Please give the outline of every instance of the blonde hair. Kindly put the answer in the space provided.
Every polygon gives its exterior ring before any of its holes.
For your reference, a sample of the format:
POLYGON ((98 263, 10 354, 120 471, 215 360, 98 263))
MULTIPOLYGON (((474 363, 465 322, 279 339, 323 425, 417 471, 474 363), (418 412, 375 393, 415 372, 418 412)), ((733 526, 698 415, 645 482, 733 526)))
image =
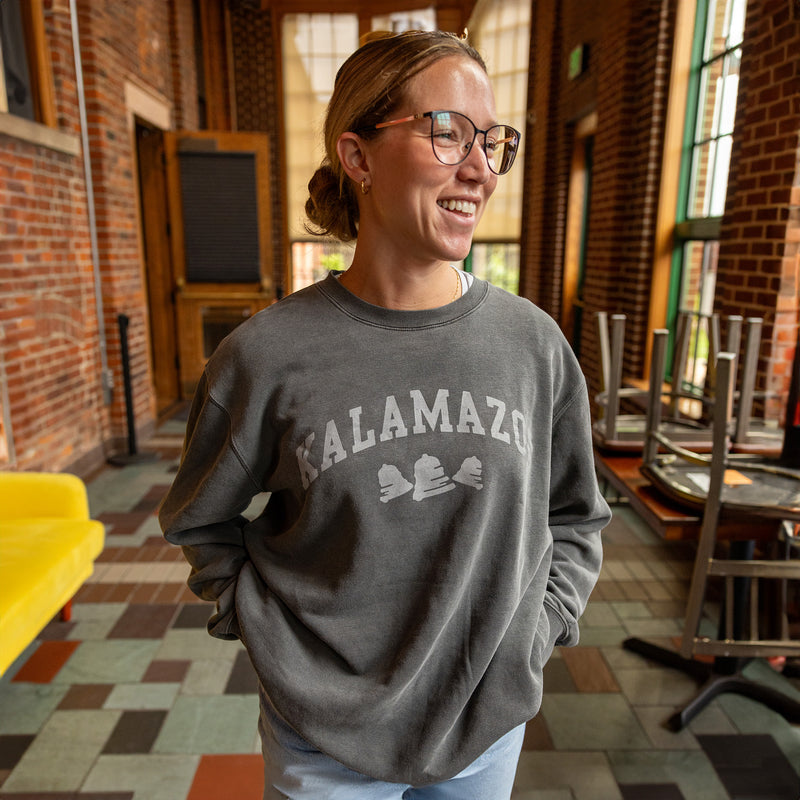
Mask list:
POLYGON ((353 182, 346 175, 338 158, 336 147, 340 135, 347 131, 358 132, 364 139, 380 134, 368 128, 386 119, 401 104, 408 81, 431 64, 454 55, 470 58, 486 70, 482 56, 463 37, 439 31, 410 31, 399 34, 376 32, 365 36, 361 47, 346 60, 337 73, 333 91, 327 110, 324 131, 325 158, 308 183, 309 197, 304 208, 310 222, 305 229, 316 235, 330 235, 345 243, 358 237, 358 206, 353 182))

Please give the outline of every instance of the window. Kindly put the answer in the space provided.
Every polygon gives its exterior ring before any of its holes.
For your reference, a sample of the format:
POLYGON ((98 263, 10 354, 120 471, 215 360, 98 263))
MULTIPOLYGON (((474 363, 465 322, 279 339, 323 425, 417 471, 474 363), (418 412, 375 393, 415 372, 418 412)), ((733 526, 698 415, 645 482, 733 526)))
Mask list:
POLYGON ((42 0, 0 0, 0 51, 3 68, 0 72, 0 111, 53 127, 55 123, 52 76, 44 32, 42 0))
POLYGON ((693 60, 688 96, 673 264, 671 280, 668 325, 673 332, 679 311, 690 314, 692 321, 691 348, 684 377, 686 388, 700 389, 704 383, 709 349, 708 326, 713 307, 716 280, 719 226, 724 212, 733 135, 746 4, 746 0, 698 0, 693 60))
POLYGON ((477 276, 512 293, 518 293, 520 248, 519 243, 481 243, 477 242, 473 244, 469 259, 469 269, 477 276))
MULTIPOLYGON (((485 59, 495 95, 498 119, 511 125, 521 131, 525 130, 527 94, 531 3, 524 0, 490 0, 480 5, 478 12, 470 22, 470 39, 485 59)), ((525 141, 524 136, 514 166, 509 173, 499 178, 496 190, 477 229, 475 237, 476 243, 467 264, 474 272, 515 292, 519 282, 519 247, 523 183, 525 141)))
POLYGON ((387 30, 397 33, 409 30, 434 30, 436 26, 436 13, 434 8, 429 8, 406 12, 395 12, 390 14, 372 17, 371 24, 372 30, 387 30))
POLYGON ((287 203, 292 259, 292 292, 313 282, 326 274, 326 264, 344 268, 350 261, 352 248, 338 243, 327 243, 305 232, 305 203, 308 197, 307 184, 324 157, 323 130, 325 111, 332 92, 335 75, 340 66, 358 46, 358 17, 354 14, 286 14, 282 20, 282 55, 283 65, 287 184, 287 203))

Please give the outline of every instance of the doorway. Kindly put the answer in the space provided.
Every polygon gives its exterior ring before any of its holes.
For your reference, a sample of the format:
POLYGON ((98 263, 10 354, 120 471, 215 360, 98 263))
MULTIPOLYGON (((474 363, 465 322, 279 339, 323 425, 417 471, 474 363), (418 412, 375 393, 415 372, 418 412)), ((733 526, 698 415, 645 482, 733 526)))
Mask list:
POLYGON ((170 249, 170 228, 167 198, 163 136, 161 130, 137 120, 135 128, 138 170, 140 207, 150 334, 150 353, 156 399, 157 416, 159 420, 169 416, 179 407, 183 399, 180 383, 177 321, 170 249))

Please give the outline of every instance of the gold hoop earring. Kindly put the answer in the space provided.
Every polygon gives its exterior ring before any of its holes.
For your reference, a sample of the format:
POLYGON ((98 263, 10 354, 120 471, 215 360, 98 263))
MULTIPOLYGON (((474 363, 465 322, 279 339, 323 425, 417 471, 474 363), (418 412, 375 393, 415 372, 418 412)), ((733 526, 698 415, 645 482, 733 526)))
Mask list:
POLYGON ((371 188, 367 185, 365 177, 364 179, 363 177, 360 183, 361 191, 363 195, 367 195, 370 189, 371 188))

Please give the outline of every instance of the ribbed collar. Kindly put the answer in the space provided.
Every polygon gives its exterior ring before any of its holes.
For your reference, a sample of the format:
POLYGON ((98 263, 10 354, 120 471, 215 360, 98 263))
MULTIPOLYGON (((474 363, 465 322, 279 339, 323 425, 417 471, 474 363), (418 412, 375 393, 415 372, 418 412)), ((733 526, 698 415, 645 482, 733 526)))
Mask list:
POLYGON ((327 299, 344 313, 363 324, 400 330, 422 329, 441 326, 455 322, 469 315, 481 305, 488 294, 489 284, 481 279, 475 278, 470 289, 454 302, 437 308, 415 311, 389 309, 371 304, 358 297, 345 288, 336 277, 341 272, 331 273, 323 280, 315 285, 327 299))

